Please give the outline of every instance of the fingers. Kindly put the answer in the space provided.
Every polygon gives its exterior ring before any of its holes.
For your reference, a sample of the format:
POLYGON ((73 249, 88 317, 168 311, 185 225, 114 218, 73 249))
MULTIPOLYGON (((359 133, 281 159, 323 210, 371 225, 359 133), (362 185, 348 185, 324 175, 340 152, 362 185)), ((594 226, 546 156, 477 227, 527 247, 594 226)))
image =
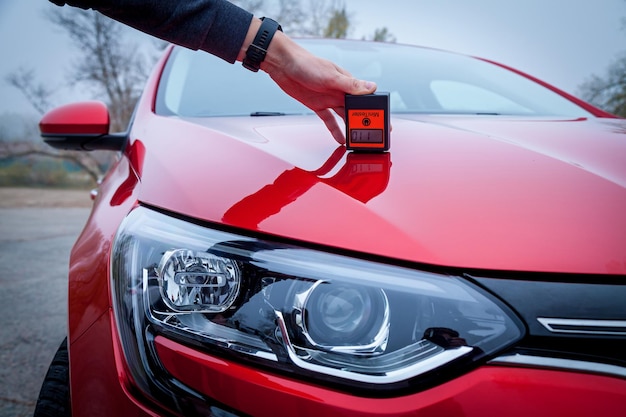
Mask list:
POLYGON ((353 77, 350 72, 339 66, 332 64, 337 72, 342 75, 336 78, 337 85, 334 87, 346 93, 355 95, 370 94, 376 91, 377 87, 375 83, 370 81, 362 80, 353 77))
POLYGON ((366 94, 370 94, 375 92, 378 86, 374 82, 356 79, 352 79, 352 90, 349 94, 359 95, 366 94))
POLYGON ((345 122, 345 108, 343 105, 342 107, 338 107, 334 108, 333 109, 337 115, 343 119, 345 122))
MULTIPOLYGON (((262 67, 270 76, 285 92, 316 113, 323 122, 337 143, 345 144, 345 134, 340 126, 334 112, 345 121, 345 94, 361 95, 374 93, 377 88, 376 83, 355 78, 346 70, 327 60, 314 56, 309 52, 289 42, 287 46, 292 46, 291 51, 296 53, 290 53, 288 48, 280 54, 269 54, 262 67)), ((279 33, 277 40, 283 39, 279 33)))
POLYGON ((348 94, 361 95, 374 93, 378 86, 373 82, 361 80, 354 78, 350 75, 342 74, 343 75, 339 81, 337 88, 341 91, 340 103, 330 108, 326 108, 315 110, 316 114, 320 117, 330 132, 337 143, 344 145, 346 141, 345 134, 341 128, 332 112, 333 110, 341 119, 345 120, 345 107, 343 101, 343 95, 348 94))
POLYGON ((324 123, 332 135, 336 142, 342 145, 345 144, 345 135, 343 131, 340 127, 335 117, 329 109, 324 109, 315 112, 318 116, 324 123))
POLYGON ((376 83, 370 81, 362 80, 353 77, 349 74, 343 74, 337 78, 335 88, 343 92, 343 93, 356 95, 371 94, 375 92, 377 88, 376 83))

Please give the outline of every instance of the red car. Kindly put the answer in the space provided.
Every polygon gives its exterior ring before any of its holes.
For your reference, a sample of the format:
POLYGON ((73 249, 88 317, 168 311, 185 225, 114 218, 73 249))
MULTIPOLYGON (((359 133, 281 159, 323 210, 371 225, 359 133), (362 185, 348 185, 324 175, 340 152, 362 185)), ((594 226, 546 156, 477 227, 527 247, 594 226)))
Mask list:
POLYGON ((390 96, 392 133, 389 152, 352 152, 337 144, 317 117, 279 90, 269 78, 223 62, 207 54, 170 47, 147 83, 128 132, 110 135, 107 107, 93 102, 58 108, 41 119, 42 134, 47 143, 59 148, 116 150, 121 154, 100 185, 91 216, 73 249, 70 262, 68 334, 42 387, 36 415, 70 415, 79 416, 591 416, 626 416, 626 122, 522 73, 482 59, 413 46, 334 40, 301 40, 303 46, 343 66, 358 77, 374 81, 390 96))

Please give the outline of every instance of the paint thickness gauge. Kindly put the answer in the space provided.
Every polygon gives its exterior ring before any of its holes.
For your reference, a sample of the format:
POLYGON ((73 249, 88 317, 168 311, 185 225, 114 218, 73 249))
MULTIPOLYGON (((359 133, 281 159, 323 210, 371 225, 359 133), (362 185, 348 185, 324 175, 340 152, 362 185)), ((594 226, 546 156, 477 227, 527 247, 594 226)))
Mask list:
POLYGON ((376 93, 367 95, 345 95, 346 124, 346 147, 348 150, 364 152, 384 152, 390 149, 389 106, 390 100, 389 93, 376 93))

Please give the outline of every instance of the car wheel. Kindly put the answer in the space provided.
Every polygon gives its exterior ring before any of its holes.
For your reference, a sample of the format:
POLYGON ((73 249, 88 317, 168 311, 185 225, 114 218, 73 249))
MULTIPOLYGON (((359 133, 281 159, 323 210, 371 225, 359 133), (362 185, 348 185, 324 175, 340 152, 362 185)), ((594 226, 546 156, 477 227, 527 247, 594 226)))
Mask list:
POLYGON ((42 385, 36 405, 34 413, 34 417, 71 417, 69 378, 69 360, 66 337, 62 342, 57 351, 48 370, 42 385))

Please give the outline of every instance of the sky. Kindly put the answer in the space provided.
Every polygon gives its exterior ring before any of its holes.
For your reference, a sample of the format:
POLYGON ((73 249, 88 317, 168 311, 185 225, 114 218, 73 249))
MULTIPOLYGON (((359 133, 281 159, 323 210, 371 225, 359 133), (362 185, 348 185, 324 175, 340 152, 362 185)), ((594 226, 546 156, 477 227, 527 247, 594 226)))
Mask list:
MULTIPOLYGON (((550 83, 570 93, 576 94, 579 86, 593 74, 603 75, 611 62, 621 53, 626 53, 626 29, 623 21, 626 17, 626 0, 386 0, 344 0, 351 22, 350 38, 370 37, 376 28, 387 27, 397 42, 429 46, 487 58, 512 66, 550 83)), ((20 68, 34 68, 38 77, 56 90, 54 100, 57 104, 93 98, 79 88, 66 86, 66 75, 74 62, 76 53, 68 39, 44 17, 45 13, 56 6, 46 0, 0 0, 0 113, 28 113, 34 111, 18 90, 7 84, 5 80, 7 74, 20 68)))

